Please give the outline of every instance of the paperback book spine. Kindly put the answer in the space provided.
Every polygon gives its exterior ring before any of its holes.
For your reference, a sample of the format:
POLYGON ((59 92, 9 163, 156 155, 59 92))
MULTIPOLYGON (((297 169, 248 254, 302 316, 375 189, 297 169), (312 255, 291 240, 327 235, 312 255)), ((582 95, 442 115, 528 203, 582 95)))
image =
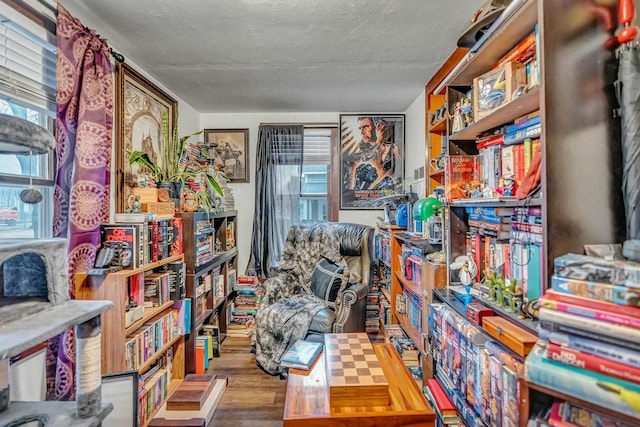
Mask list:
POLYGON ((545 355, 546 358, 563 364, 590 371, 607 375, 624 380, 640 384, 640 369, 625 365, 585 353, 568 348, 552 343, 548 343, 545 355))
POLYGON ((640 307, 640 291, 628 288, 624 286, 611 284, 602 282, 595 282, 564 277, 554 275, 551 282, 552 288, 556 292, 588 298, 628 306, 640 307))
POLYGON ((600 309, 586 307, 568 303, 548 299, 544 296, 539 299, 540 306, 549 309, 584 317, 620 325, 633 328, 640 329, 640 319, 622 314, 613 313, 608 311, 604 311, 600 309))
POLYGON ((640 345, 640 330, 601 321, 591 319, 557 311, 542 307, 539 312, 540 319, 552 322, 571 326, 589 331, 597 331, 598 334, 608 336, 615 339, 619 339, 629 341, 640 345))
POLYGON ((636 352, 632 350, 594 340, 560 332, 555 332, 545 329, 540 329, 539 334, 539 338, 567 348, 593 355, 636 368, 640 368, 640 352, 636 352))
POLYGON ((540 327, 553 332, 560 332, 587 338, 589 338, 616 346, 624 347, 636 351, 640 351, 640 345, 625 340, 613 338, 609 336, 593 332, 594 330, 587 327, 584 329, 564 324, 560 324, 545 320, 540 320, 540 327))

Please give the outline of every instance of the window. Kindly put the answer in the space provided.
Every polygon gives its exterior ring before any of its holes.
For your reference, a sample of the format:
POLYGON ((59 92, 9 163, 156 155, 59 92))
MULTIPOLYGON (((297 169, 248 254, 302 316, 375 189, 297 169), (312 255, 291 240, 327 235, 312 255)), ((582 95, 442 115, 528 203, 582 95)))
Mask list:
MULTIPOLYGON (((17 23, 28 23, 5 4, 0 4, 0 113, 20 117, 37 124, 53 132, 55 112, 55 48, 52 36, 40 27, 26 28, 17 23)), ((36 238, 51 237, 52 226, 53 196, 55 169, 54 163, 55 153, 48 153, 39 155, 0 154, 0 227, 0 238, 36 238), (35 205, 25 204, 19 197, 21 191, 32 186, 43 194, 43 201, 35 205)))
POLYGON ((302 170, 300 196, 300 223, 305 224, 328 221, 336 218, 330 218, 330 197, 328 184, 330 180, 332 139, 336 133, 334 128, 305 128, 304 133, 302 170))

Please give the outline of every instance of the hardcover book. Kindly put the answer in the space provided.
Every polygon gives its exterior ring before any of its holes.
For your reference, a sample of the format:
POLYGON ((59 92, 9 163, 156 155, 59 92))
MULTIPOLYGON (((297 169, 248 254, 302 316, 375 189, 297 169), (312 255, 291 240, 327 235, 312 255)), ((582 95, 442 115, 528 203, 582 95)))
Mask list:
POLYGON ((281 360, 281 366, 285 367, 308 370, 321 352, 324 344, 305 340, 297 340, 284 354, 281 360))
POLYGON ((640 385, 640 369, 629 366, 568 348, 552 343, 548 343, 545 354, 546 358, 563 364, 599 373, 635 383, 640 385))
POLYGON ((447 202, 454 200, 468 197, 468 187, 477 183, 479 184, 478 173, 478 165, 477 157, 472 155, 452 155, 446 157, 445 174, 445 198, 447 202))
POLYGON ((617 362, 634 367, 640 368, 640 352, 638 352, 615 345, 608 344, 603 342, 564 333, 560 332, 555 332, 545 329, 539 329, 539 339, 551 342, 561 346, 604 358, 612 361, 617 362))
POLYGON ((596 402, 601 406, 640 419, 640 386, 626 381, 560 364, 544 358, 545 344, 540 341, 533 349, 527 358, 525 364, 525 379, 532 382, 589 402, 596 402))

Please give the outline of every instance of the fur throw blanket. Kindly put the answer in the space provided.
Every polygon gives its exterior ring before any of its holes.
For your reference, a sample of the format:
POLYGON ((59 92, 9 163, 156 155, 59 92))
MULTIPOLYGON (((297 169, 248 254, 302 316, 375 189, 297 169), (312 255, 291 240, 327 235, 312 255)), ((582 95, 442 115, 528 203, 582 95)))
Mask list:
POLYGON ((312 274, 321 255, 336 263, 344 263, 341 257, 339 238, 336 230, 331 224, 323 223, 308 227, 296 225, 289 230, 281 258, 278 277, 270 279, 263 283, 261 302, 256 314, 254 333, 256 360, 258 366, 268 373, 274 375, 284 375, 285 371, 280 366, 281 357, 296 340, 305 338, 313 317, 326 306, 325 301, 312 294, 309 285, 312 274))

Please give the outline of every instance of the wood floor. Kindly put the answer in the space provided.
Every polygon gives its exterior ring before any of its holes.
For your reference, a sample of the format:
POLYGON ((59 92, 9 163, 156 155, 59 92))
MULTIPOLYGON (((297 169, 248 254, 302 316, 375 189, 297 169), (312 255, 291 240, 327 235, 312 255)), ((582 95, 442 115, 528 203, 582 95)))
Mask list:
POLYGON ((223 342, 221 348, 221 357, 212 359, 210 363, 209 372, 227 376, 229 380, 228 386, 215 412, 209 427, 281 427, 283 414, 286 388, 286 380, 268 375, 255 365, 255 355, 250 352, 250 338, 228 337, 223 342))

